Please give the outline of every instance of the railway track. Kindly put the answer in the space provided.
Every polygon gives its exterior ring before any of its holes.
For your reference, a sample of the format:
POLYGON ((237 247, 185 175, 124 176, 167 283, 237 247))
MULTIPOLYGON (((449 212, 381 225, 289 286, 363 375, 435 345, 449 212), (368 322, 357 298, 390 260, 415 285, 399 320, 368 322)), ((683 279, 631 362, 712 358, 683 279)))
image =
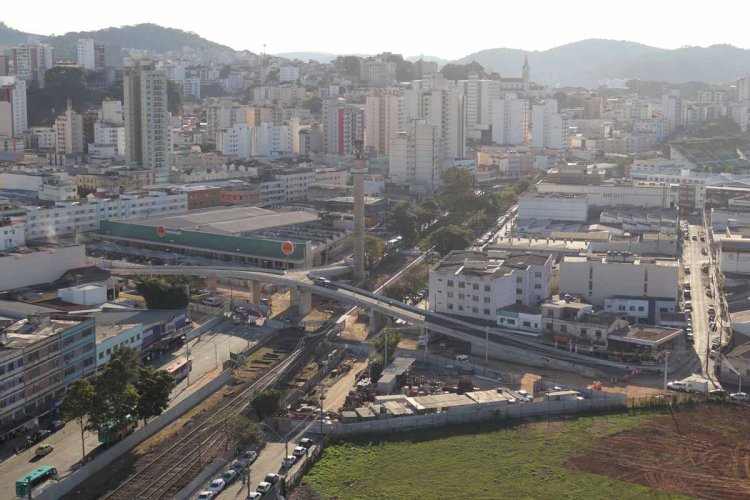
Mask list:
POLYGON ((145 466, 138 470, 114 490, 107 493, 102 498, 111 500, 145 498, 152 499, 173 498, 184 485, 185 479, 198 472, 222 453, 225 447, 227 438, 223 430, 224 422, 247 409, 251 401, 251 395, 256 391, 269 387, 277 382, 293 364, 306 354, 315 343, 305 346, 302 338, 294 351, 277 365, 273 366, 257 380, 238 394, 225 402, 214 412, 215 418, 207 417, 194 428, 190 430, 145 466))

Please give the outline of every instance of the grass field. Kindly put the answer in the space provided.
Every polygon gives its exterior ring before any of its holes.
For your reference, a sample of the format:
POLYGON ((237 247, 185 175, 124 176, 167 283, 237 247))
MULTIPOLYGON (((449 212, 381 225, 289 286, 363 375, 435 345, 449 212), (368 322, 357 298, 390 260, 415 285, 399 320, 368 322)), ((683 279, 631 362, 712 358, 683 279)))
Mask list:
POLYGON ((640 485, 593 474, 571 470, 565 466, 566 461, 601 438, 632 429, 655 417, 658 413, 640 413, 624 415, 608 415, 549 422, 528 423, 504 428, 502 424, 475 425, 470 427, 437 429, 374 441, 372 437, 334 444, 326 448, 320 460, 302 481, 323 498, 354 499, 434 499, 453 498, 472 499, 541 498, 604 499, 682 498, 640 485))

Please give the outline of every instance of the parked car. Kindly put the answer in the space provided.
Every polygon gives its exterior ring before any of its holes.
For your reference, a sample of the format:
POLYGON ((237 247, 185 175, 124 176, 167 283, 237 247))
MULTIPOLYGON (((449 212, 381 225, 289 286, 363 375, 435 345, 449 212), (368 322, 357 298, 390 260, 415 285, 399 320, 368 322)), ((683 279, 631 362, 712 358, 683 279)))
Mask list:
POLYGON ((725 397, 726 395, 726 391, 722 389, 712 389, 708 391, 708 395, 712 397, 725 397))
POLYGON ((38 446, 35 451, 35 456, 40 457, 46 456, 47 455, 51 453, 54 449, 53 445, 48 444, 44 444, 39 446, 38 446))
POLYGON ((520 389, 516 391, 519 395, 523 396, 527 402, 532 400, 531 395, 529 392, 522 389, 520 389))
POLYGON ((681 392, 687 392, 687 386, 684 382, 678 381, 672 381, 667 384, 667 388, 670 390, 681 392))
POLYGON ((251 492, 247 495, 246 500, 257 500, 261 498, 262 498, 263 494, 259 492, 255 491, 256 492, 251 492))
POLYGON ((271 484, 276 484, 279 480, 280 476, 278 474, 274 473, 268 473, 265 478, 264 481, 271 484))
POLYGON ((221 478, 216 478, 209 484, 208 491, 210 491, 214 493, 214 495, 218 495, 225 487, 226 485, 225 481, 221 478))
POLYGON ((296 461, 297 457, 293 455, 289 455, 289 456, 284 457, 281 462, 282 467, 290 468, 296 461))
POLYGON ((309 438, 302 438, 299 443, 299 445, 308 449, 313 446, 314 442, 309 438))
POLYGON ((256 489, 256 491, 262 494, 267 493, 270 491, 273 485, 268 482, 264 481, 259 483, 256 489))
POLYGON ((750 398, 747 393, 743 392, 737 392, 739 393, 734 393, 730 394, 730 399, 735 400, 742 401, 746 401, 750 399, 750 398))
POLYGON ((297 458, 301 458, 303 456, 307 453, 307 448, 300 446, 298 446, 294 448, 293 452, 293 456, 297 458))
POLYGON ((237 471, 236 471, 232 469, 228 469, 223 473, 222 478, 222 479, 225 483, 225 485, 229 485, 237 479, 238 475, 237 471))
POLYGON ((49 429, 50 432, 56 432, 61 429, 65 427, 65 422, 62 420, 55 420, 51 422, 49 429))
POLYGON ((52 433, 51 431, 44 429, 35 431, 32 435, 28 437, 27 442, 31 444, 35 444, 42 441, 51 435, 52 433))
POLYGON ((201 491, 196 498, 198 499, 196 500, 212 500, 215 496, 213 492, 207 490, 205 491, 201 491))
POLYGON ((691 239, 693 240, 691 241, 697 241, 697 237, 696 235, 692 235, 691 239))
POLYGON ((685 266, 684 271, 685 274, 688 275, 691 273, 690 267, 689 266, 685 266))

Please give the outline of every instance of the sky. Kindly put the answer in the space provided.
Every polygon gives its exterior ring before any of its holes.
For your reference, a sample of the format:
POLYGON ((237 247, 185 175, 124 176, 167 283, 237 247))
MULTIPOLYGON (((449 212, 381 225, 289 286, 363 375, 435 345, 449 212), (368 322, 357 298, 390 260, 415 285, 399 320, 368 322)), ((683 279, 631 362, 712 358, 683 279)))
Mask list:
POLYGON ((43 35, 57 34, 148 22, 195 32, 203 37, 239 50, 245 49, 258 53, 264 51, 273 54, 289 52, 327 52, 339 54, 370 54, 389 51, 407 56, 426 55, 456 59, 480 50, 501 47, 542 50, 588 38, 627 40, 663 48, 676 48, 686 45, 706 46, 725 42, 743 48, 750 48, 750 30, 746 29, 749 8, 740 1, 715 0, 700 7, 673 0, 631 0, 624 2, 537 0, 531 3, 504 0, 478 0, 459 2, 448 0, 379 0, 364 2, 334 0, 232 1, 184 1, 133 0, 104 7, 102 1, 80 0, 35 0, 34 11, 45 15, 30 15, 28 9, 18 8, 4 9, 0 19, 12 28, 43 35))

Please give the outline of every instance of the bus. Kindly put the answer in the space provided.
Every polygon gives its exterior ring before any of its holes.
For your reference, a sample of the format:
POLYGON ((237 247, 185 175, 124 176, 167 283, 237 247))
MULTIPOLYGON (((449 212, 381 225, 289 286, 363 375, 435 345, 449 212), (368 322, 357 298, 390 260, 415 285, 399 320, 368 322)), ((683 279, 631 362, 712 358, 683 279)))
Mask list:
POLYGON ((113 444, 123 439, 134 431, 137 427, 137 418, 127 415, 124 422, 121 425, 117 426, 112 422, 108 424, 103 428, 98 431, 98 438, 99 442, 106 446, 113 444))
POLYGON ((188 372, 192 370, 192 360, 188 360, 181 358, 173 364, 166 369, 168 373, 173 376, 174 380, 174 384, 176 385, 188 376, 188 372))
POLYGON ((58 477, 57 469, 54 467, 46 466, 42 466, 16 481, 16 496, 26 499, 34 488, 51 479, 57 479, 58 477))

